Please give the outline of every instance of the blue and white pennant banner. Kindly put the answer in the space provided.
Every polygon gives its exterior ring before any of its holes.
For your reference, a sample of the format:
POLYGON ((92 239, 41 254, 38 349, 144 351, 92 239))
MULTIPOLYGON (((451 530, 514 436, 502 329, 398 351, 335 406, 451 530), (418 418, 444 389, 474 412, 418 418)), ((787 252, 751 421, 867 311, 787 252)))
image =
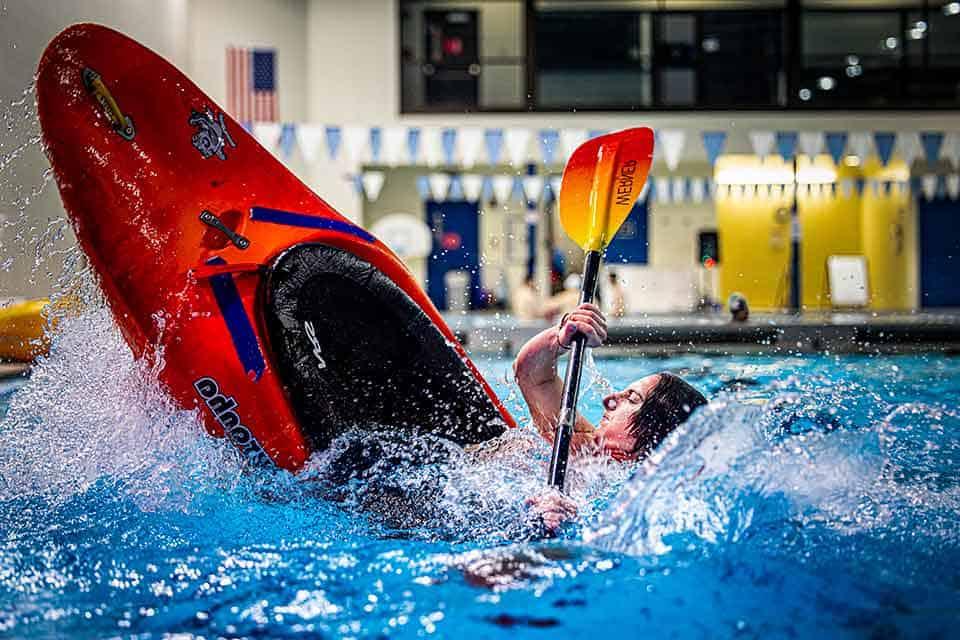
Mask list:
MULTIPOLYGON (((346 165, 348 171, 356 171, 366 163, 392 167, 408 165, 425 166, 456 172, 476 167, 508 164, 520 171, 530 162, 556 169, 564 164, 575 148, 584 141, 605 131, 577 128, 477 127, 402 126, 321 125, 267 122, 254 122, 249 129, 259 142, 285 161, 292 159, 298 151, 305 162, 312 164, 322 161, 324 152, 329 159, 346 165)), ((856 156, 862 162, 874 157, 884 167, 896 160, 914 167, 919 161, 926 170, 936 172, 938 163, 948 161, 954 171, 960 171, 960 131, 822 131, 756 130, 745 133, 755 155, 764 158, 776 155, 789 162, 797 155, 813 158, 827 153, 836 165, 842 163, 846 156, 856 156)), ((725 151, 730 134, 723 131, 703 131, 698 134, 698 144, 688 144, 691 131, 682 129, 657 130, 658 148, 655 161, 662 164, 668 175, 679 171, 686 157, 705 159, 713 166, 725 151)))

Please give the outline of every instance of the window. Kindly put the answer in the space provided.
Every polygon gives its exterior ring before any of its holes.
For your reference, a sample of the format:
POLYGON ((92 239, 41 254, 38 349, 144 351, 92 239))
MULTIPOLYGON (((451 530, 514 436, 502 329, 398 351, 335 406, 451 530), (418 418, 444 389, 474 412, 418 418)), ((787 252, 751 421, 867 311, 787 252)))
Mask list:
POLYGON ((785 79, 783 69, 781 13, 777 12, 739 11, 706 11, 693 13, 662 13, 655 16, 655 63, 657 83, 657 103, 664 106, 759 107, 772 107, 783 103, 785 79))
POLYGON ((633 0, 532 0, 401 0, 402 112, 525 111, 604 110, 956 108, 960 107, 960 15, 950 15, 937 3, 899 8, 892 3, 852 8, 853 3, 757 3, 755 8, 659 10, 660 4, 633 0))
POLYGON ((910 71, 905 77, 905 93, 914 101, 923 100, 933 105, 940 104, 946 106, 955 105, 960 97, 960 34, 960 15, 944 15, 943 11, 931 10, 926 12, 912 11, 908 13, 905 31, 907 62, 910 71))
POLYGON ((901 94, 901 66, 904 49, 900 13, 896 11, 810 11, 804 13, 802 21, 802 73, 797 80, 796 93, 790 98, 797 106, 885 106, 899 102, 901 94))
POLYGON ((548 107, 568 107, 630 108, 651 105, 649 65, 649 16, 636 12, 603 11, 546 11, 537 13, 536 24, 537 105, 548 107))
POLYGON ((715 12, 703 13, 701 21, 700 47, 702 59, 700 82, 701 91, 700 102, 714 106, 739 107, 775 106, 785 103, 786 81, 784 69, 782 15, 777 12, 715 12))
POLYGON ((794 106, 839 107, 956 107, 960 90, 960 19, 932 9, 928 11, 908 10, 859 11, 843 10, 806 11, 803 16, 802 71, 796 82, 797 94, 790 97, 794 106))
POLYGON ((657 103, 668 106, 679 105, 694 105, 697 100, 697 70, 699 59, 697 43, 697 27, 695 15, 690 14, 668 14, 656 16, 657 103))
POLYGON ((930 12, 925 19, 928 25, 928 35, 926 39, 929 53, 928 58, 930 66, 945 68, 960 68, 960 15, 945 15, 941 12, 930 12))

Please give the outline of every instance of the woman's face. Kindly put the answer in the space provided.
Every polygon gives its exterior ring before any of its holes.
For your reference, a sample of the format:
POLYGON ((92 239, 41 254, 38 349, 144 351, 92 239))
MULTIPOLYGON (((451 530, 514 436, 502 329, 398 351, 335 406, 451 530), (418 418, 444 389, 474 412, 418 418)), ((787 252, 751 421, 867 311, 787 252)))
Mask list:
POLYGON ((595 438, 605 453, 618 460, 632 460, 637 458, 635 451, 637 438, 629 432, 631 418, 647 399, 660 380, 660 374, 654 374, 635 381, 624 389, 606 396, 603 400, 605 411, 598 424, 595 438))

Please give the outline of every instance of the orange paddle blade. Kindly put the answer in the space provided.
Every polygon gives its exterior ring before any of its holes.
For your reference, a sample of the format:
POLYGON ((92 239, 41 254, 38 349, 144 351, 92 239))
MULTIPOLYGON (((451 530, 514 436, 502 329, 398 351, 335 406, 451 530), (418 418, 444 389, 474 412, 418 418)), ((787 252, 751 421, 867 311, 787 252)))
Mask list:
POLYGON ((622 130, 588 140, 575 150, 565 168, 562 179, 559 206, 561 224, 569 237, 586 251, 601 251, 612 239, 628 215, 646 183, 654 151, 654 133, 649 127, 622 130))

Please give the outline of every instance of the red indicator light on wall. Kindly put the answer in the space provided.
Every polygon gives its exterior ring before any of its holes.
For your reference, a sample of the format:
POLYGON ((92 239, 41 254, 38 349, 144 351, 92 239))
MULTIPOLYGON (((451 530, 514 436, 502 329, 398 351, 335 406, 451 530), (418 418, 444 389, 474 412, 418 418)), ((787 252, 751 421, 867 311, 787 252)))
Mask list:
POLYGON ((443 234, 441 241, 441 244, 444 249, 448 251, 456 250, 460 248, 462 243, 461 236, 455 232, 448 232, 443 234))
POLYGON ((713 258, 709 257, 703 261, 703 265, 706 269, 710 270, 714 268, 716 266, 716 262, 713 258))
POLYGON ((459 37, 448 37, 444 39, 443 46, 444 54, 454 56, 459 56, 463 54, 464 47, 463 40, 459 37))

